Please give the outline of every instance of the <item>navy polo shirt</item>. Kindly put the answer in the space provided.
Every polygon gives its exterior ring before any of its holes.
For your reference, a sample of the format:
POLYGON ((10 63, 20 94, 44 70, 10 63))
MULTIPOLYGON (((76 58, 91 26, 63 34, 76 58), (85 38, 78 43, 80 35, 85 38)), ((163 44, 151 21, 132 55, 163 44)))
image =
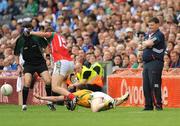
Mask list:
POLYGON ((158 29, 156 32, 151 35, 148 35, 148 33, 145 37, 145 40, 149 39, 153 39, 154 40, 154 44, 151 48, 147 48, 143 50, 143 55, 142 57, 144 62, 146 63, 154 60, 158 60, 163 61, 164 53, 166 49, 165 38, 163 33, 158 29))

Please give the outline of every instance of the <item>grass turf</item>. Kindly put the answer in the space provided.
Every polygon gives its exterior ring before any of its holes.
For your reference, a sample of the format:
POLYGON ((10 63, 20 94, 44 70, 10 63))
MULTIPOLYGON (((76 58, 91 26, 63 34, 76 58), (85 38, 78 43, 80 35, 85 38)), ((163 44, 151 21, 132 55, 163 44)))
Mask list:
POLYGON ((26 112, 22 112, 21 110, 21 106, 11 105, 0 105, 0 126, 180 126, 180 113, 180 109, 170 109, 166 108, 162 111, 142 111, 142 108, 130 107, 127 108, 123 107, 118 107, 115 109, 104 111, 97 113, 91 113, 90 109, 79 107, 77 107, 75 111, 72 112, 67 110, 64 106, 57 106, 57 111, 51 111, 45 106, 28 106, 28 110, 26 112))

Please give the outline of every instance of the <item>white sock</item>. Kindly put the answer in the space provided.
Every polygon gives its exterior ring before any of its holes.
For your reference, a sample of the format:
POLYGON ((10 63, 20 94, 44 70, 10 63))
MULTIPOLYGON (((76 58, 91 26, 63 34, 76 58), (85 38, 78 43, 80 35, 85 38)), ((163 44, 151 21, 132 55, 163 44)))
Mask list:
POLYGON ((22 108, 27 107, 27 105, 22 105, 22 108))
POLYGON ((47 101, 47 104, 52 104, 52 102, 51 101, 47 101))

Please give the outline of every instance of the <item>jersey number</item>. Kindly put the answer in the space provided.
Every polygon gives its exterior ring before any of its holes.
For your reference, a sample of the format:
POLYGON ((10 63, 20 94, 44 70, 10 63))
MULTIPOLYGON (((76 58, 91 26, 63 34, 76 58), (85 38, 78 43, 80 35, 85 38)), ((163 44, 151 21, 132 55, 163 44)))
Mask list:
POLYGON ((60 47, 68 48, 66 46, 66 40, 62 37, 58 36, 59 44, 60 47))

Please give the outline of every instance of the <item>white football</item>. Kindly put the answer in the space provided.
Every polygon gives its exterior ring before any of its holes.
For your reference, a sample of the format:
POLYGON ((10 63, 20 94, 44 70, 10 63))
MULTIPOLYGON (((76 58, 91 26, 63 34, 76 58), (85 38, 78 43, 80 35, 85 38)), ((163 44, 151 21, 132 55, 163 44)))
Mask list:
POLYGON ((10 96, 12 94, 13 90, 12 86, 9 84, 3 84, 1 87, 1 94, 5 96, 10 96))

